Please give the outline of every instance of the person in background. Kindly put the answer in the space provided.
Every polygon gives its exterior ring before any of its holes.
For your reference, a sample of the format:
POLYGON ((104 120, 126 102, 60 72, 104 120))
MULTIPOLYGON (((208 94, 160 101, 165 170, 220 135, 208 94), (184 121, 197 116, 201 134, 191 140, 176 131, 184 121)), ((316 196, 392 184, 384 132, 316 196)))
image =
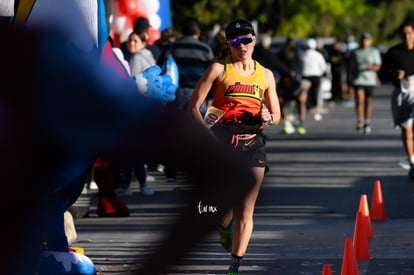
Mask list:
MULTIPOLYGON (((349 108, 354 108, 355 106, 355 91, 354 87, 352 83, 352 78, 349 71, 347 69, 346 72, 346 96, 343 102, 343 106, 349 108)), ((355 41, 355 37, 353 34, 349 34, 346 36, 345 43, 345 49, 346 65, 346 69, 350 68, 349 64, 350 58, 350 53, 359 46, 357 42, 355 41)))
POLYGON ((156 61, 151 51, 146 48, 147 44, 147 36, 145 32, 141 32, 133 31, 128 37, 126 46, 129 53, 131 53, 129 60, 129 64, 131 76, 137 75, 143 72, 147 68, 156 64, 156 61))
MULTIPOLYGON (((171 48, 172 55, 178 67, 179 73, 179 84, 176 93, 176 99, 173 103, 168 103, 169 107, 183 111, 187 108, 188 101, 197 83, 207 67, 214 61, 214 55, 212 49, 207 43, 200 40, 201 35, 201 31, 198 20, 192 17, 188 17, 184 19, 181 31, 182 33, 182 37, 178 38, 173 44, 171 48)), ((174 162, 166 160, 164 170, 167 182, 175 182, 177 177, 177 168, 174 162)), ((200 111, 205 113, 206 107, 205 106, 200 111)))
POLYGON ((253 59, 257 60, 260 63, 264 66, 268 68, 272 71, 276 78, 276 83, 282 76, 295 76, 296 72, 288 67, 284 63, 280 61, 279 57, 271 52, 270 47, 271 47, 272 39, 268 34, 262 34, 259 38, 259 42, 255 46, 253 54, 253 59))
POLYGON ((159 57, 156 61, 157 65, 162 68, 162 73, 170 75, 177 89, 179 84, 179 71, 178 66, 172 54, 172 48, 176 39, 176 37, 173 28, 166 28, 161 32, 161 36, 159 40, 157 40, 155 44, 159 49, 161 53, 159 57))
POLYGON ((277 55, 282 62, 294 73, 292 77, 283 77, 278 84, 278 89, 279 101, 281 105, 281 118, 283 123, 282 130, 282 134, 293 134, 296 130, 298 134, 305 134, 306 130, 304 124, 306 113, 306 102, 307 96, 305 88, 307 83, 302 81, 303 61, 296 42, 293 38, 288 37, 277 55), (297 117, 294 115, 297 111, 297 117))
POLYGON ((290 70, 295 72, 295 75, 301 75, 303 68, 303 64, 302 57, 300 53, 296 42, 294 38, 288 37, 280 50, 277 55, 278 57, 290 70))
POLYGON ((378 85, 378 77, 377 73, 380 69, 381 63, 382 62, 380 52, 378 49, 372 46, 372 37, 370 33, 365 32, 361 34, 360 41, 360 46, 356 49, 352 51, 349 64, 349 71, 356 94, 356 112, 357 118, 356 129, 359 133, 370 134, 371 130, 372 102, 372 97, 374 90, 378 85))
POLYGON ((222 24, 220 27, 220 28, 214 36, 214 39, 212 43, 212 47, 215 58, 215 60, 217 60, 221 59, 222 56, 227 54, 226 50, 227 51, 228 50, 226 38, 225 33, 225 29, 226 25, 222 24))
POLYGON ((270 50, 272 39, 269 35, 265 34, 261 34, 259 42, 255 46, 253 54, 253 59, 256 60, 265 67, 270 69, 275 76, 276 85, 281 88, 278 93, 281 111, 281 116, 283 123, 282 132, 289 134, 293 133, 295 130, 287 115, 286 108, 289 102, 288 97, 288 93, 293 92, 288 87, 297 83, 296 76, 296 72, 281 61, 277 55, 273 54, 270 50))
POLYGON ((232 149, 235 155, 246 162, 255 176, 254 182, 245 181, 239 183, 241 188, 248 185, 253 187, 245 197, 236 197, 237 202, 231 211, 225 213, 220 225, 220 242, 225 250, 231 252, 231 260, 227 275, 236 275, 242 260, 246 253, 253 230, 253 217, 255 205, 264 177, 266 164, 265 144, 263 138, 263 132, 264 124, 271 125, 277 125, 280 119, 280 110, 276 88, 275 78, 271 70, 264 67, 252 57, 256 41, 255 31, 250 22, 242 19, 236 19, 228 24, 226 28, 226 37, 230 50, 230 55, 210 65, 197 84, 188 104, 188 111, 189 117, 207 128, 206 124, 200 110, 212 88, 214 90, 213 105, 224 113, 217 123, 210 128, 211 133, 226 146, 232 149))
POLYGON ((161 35, 159 39, 153 45, 157 46, 160 52, 159 58, 157 60, 157 65, 162 66, 167 58, 171 53, 171 48, 173 44, 176 40, 176 36, 173 29, 171 28, 166 28, 161 31, 161 35))
POLYGON ((332 86, 331 93, 331 97, 328 101, 329 106, 333 107, 334 106, 342 101, 343 97, 343 77, 346 61, 344 54, 344 43, 340 40, 336 40, 333 45, 329 53, 328 58, 331 68, 332 81, 331 79, 332 86))
MULTIPOLYGON (((162 74, 170 74, 172 70, 172 77, 174 85, 178 85, 178 68, 172 56, 171 50, 172 46, 176 39, 176 35, 173 28, 166 28, 161 31, 160 38, 154 42, 154 46, 158 48, 159 53, 160 53, 158 58, 155 63, 162 68, 162 74)), ((157 171, 163 173, 165 166, 164 160, 150 159, 146 161, 147 171, 157 171)), ((153 176, 147 173, 147 179, 154 180, 156 179, 153 176)), ((173 180, 173 175, 170 179, 173 180)), ((175 175, 173 171, 171 174, 175 175)))
MULTIPOLYGON (((179 87, 176 93, 177 98, 175 102, 176 106, 179 110, 185 110, 189 99, 197 83, 207 67, 214 61, 214 55, 212 49, 207 43, 200 40, 201 34, 201 30, 197 19, 189 17, 184 20, 182 27, 182 37, 176 40, 172 47, 172 54, 178 66, 180 76, 179 87)), ((200 111, 205 112, 205 109, 200 111)))
POLYGON ((322 119, 322 116, 320 112, 320 106, 319 102, 320 97, 322 76, 326 73, 327 67, 327 63, 325 58, 321 52, 317 50, 317 41, 313 38, 307 39, 307 48, 303 55, 303 72, 302 79, 308 82, 306 89, 307 97, 308 108, 312 111, 314 119, 318 121, 322 119))
POLYGON ((407 20, 400 25, 398 32, 401 42, 389 48, 385 54, 383 60, 380 70, 379 75, 382 82, 391 81, 394 87, 392 93, 391 98, 392 116, 395 126, 398 126, 401 131, 401 140, 406 153, 409 170, 408 175, 410 179, 414 179, 414 144, 413 140, 414 136, 413 112, 414 106, 414 24, 412 20, 407 20))
MULTIPOLYGON (((133 31, 133 32, 140 33, 144 33, 146 37, 144 41, 149 41, 150 34, 149 33, 151 26, 148 19, 145 17, 139 17, 134 20, 133 31)), ((159 58, 160 54, 158 47, 147 42, 146 47, 149 51, 150 50, 153 55, 153 57, 156 61, 159 58)), ((124 54, 126 60, 130 61, 129 60, 131 54, 126 48, 127 41, 125 41, 121 43, 120 47, 124 54)))
MULTIPOLYGON (((127 160, 117 159, 113 161, 113 165, 116 188, 115 191, 118 197, 134 195, 130 186, 131 182, 135 175, 140 187, 140 193, 145 196, 152 196, 155 192, 147 185, 147 180, 148 176, 145 161, 140 157, 138 156, 132 160, 127 160)), ((131 53, 127 68, 132 77, 141 74, 146 69, 156 64, 156 62, 150 50, 146 48, 147 42, 147 36, 144 31, 138 32, 133 30, 128 37, 126 45, 127 52, 131 53)))

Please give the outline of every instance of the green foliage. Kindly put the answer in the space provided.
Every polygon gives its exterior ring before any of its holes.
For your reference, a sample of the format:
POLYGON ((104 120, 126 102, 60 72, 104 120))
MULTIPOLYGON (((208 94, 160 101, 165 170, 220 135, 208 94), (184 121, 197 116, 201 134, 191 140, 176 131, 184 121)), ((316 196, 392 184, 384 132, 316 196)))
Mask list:
POLYGON ((310 1, 296 0, 259 0, 255 1, 247 0, 201 0, 197 1, 179 0, 172 0, 172 11, 174 27, 179 30, 183 18, 187 16, 196 17, 200 23, 204 34, 210 32, 215 24, 224 24, 236 18, 243 18, 258 21, 259 33, 267 33, 274 36, 288 36, 305 38, 311 36, 333 36, 341 38, 345 38, 347 34, 351 33, 357 36, 362 32, 367 31, 372 33, 376 42, 385 44, 394 42, 397 37, 396 32, 399 24, 408 16, 414 13, 414 0, 314 0, 310 1))

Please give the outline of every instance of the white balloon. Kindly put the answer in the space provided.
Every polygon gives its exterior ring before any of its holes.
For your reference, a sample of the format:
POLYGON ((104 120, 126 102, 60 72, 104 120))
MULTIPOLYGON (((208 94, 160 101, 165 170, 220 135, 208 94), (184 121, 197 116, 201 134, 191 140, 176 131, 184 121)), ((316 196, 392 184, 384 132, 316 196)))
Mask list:
POLYGON ((112 20, 111 27, 112 31, 115 33, 121 33, 125 28, 127 20, 127 17, 125 16, 114 16, 112 20))
POLYGON ((128 36, 130 35, 133 30, 132 28, 128 28, 124 30, 120 33, 120 41, 121 43, 126 41, 128 40, 128 36))
POLYGON ((153 28, 157 30, 161 27, 161 19, 158 14, 154 13, 148 15, 150 24, 152 27, 153 28))
POLYGON ((139 3, 139 10, 145 13, 150 14, 157 13, 160 7, 160 3, 159 0, 140 0, 139 3))

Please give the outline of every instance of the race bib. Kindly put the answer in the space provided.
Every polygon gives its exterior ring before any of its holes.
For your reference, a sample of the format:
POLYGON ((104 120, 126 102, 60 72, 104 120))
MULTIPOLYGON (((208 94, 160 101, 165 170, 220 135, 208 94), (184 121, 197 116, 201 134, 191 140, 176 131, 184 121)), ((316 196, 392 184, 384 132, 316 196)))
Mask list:
POLYGON ((204 117, 204 120, 208 127, 209 128, 210 128, 215 124, 217 123, 219 119, 223 116, 225 112, 213 106, 208 107, 208 108, 204 117))

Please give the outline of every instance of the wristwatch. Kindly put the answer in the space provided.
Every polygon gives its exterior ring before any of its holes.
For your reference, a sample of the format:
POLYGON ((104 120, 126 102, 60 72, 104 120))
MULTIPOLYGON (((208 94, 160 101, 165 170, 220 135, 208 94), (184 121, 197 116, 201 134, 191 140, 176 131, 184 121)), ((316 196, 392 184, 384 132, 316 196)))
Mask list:
POLYGON ((271 113, 270 116, 270 120, 264 123, 267 125, 272 125, 273 123, 273 117, 271 113))

